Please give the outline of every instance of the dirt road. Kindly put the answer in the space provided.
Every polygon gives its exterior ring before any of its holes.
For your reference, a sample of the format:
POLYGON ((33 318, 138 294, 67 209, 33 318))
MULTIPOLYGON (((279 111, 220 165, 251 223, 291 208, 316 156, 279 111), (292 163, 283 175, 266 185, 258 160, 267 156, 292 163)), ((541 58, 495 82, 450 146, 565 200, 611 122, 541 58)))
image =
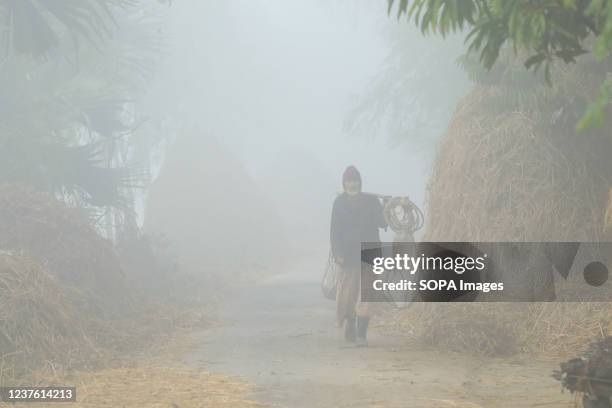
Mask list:
POLYGON ((562 394, 558 383, 550 377, 555 362, 537 362, 525 357, 512 359, 483 359, 431 349, 399 337, 382 335, 373 330, 370 337, 370 348, 362 349, 347 345, 342 338, 342 333, 334 327, 334 303, 322 298, 319 288, 319 270, 305 267, 271 278, 250 287, 239 290, 227 302, 221 316, 228 324, 201 332, 201 346, 187 361, 205 363, 211 371, 242 376, 258 386, 253 398, 257 401, 283 407, 497 407, 573 407, 573 396, 562 394))

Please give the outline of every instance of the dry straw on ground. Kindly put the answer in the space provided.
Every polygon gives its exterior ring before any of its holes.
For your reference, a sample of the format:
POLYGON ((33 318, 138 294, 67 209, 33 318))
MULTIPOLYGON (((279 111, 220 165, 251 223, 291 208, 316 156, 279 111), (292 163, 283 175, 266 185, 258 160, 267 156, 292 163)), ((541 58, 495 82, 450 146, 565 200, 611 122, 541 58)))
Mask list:
POLYGON ((447 304, 416 304, 404 311, 389 311, 382 316, 381 329, 398 332, 430 345, 457 352, 488 356, 508 356, 523 353, 554 359, 572 357, 579 352, 591 341, 604 335, 608 330, 612 316, 612 304, 608 303, 451 303, 447 304))
POLYGON ((154 347, 173 342, 176 338, 189 329, 207 324, 208 320, 201 310, 186 310, 158 304, 141 304, 126 316, 109 318, 105 312, 96 313, 97 309, 84 309, 80 306, 87 302, 87 294, 75 288, 64 285, 39 264, 26 257, 0 251, 0 384, 16 383, 37 370, 56 375, 63 375, 77 368, 114 367, 124 355, 150 351, 154 347))
MULTIPOLYGON (((109 320, 100 316, 83 314, 73 302, 84 294, 75 289, 64 286, 42 266, 25 257, 0 251, 0 385, 68 385, 77 387, 77 407, 214 407, 250 407, 259 405, 243 397, 252 388, 243 381, 209 373, 196 367, 176 363, 184 352, 193 347, 183 328, 190 327, 194 321, 189 313, 173 313, 164 308, 151 308, 151 317, 141 313, 138 319, 109 320)), ((19 404, 40 407, 46 404, 19 404)))
POLYGON ((62 375, 76 368, 110 367, 125 354, 147 349, 153 345, 171 342, 182 331, 209 322, 201 307, 188 308, 169 305, 134 290, 127 284, 111 244, 97 234, 83 214, 66 206, 47 194, 39 193, 18 185, 1 185, 0 190, 0 384, 14 383, 38 370, 56 375, 62 375))
MULTIPOLYGON (((62 385, 76 386, 77 402, 67 404, 75 408, 105 407, 140 408, 238 408, 261 407, 264 406, 247 398, 246 394, 253 391, 253 387, 242 380, 208 372, 197 368, 184 365, 160 365, 146 366, 113 368, 89 372, 83 372, 61 379, 62 385)), ((19 407, 30 408, 49 406, 54 408, 59 403, 20 403, 19 407)), ((5 408, 11 405, 0 403, 0 407, 5 408)))
MULTIPOLYGON (((49 386, 53 385, 76 386, 77 402, 68 404, 80 408, 97 407, 118 407, 133 408, 148 407, 171 408, 236 408, 261 407, 262 405, 249 399, 247 395, 255 391, 253 386, 239 378, 234 378, 208 372, 194 362, 187 364, 181 362, 184 355, 198 344, 193 336, 182 335, 174 337, 172 342, 165 344, 158 344, 138 355, 130 355, 120 361, 115 361, 114 366, 95 370, 72 370, 67 373, 58 373, 38 371, 29 376, 27 385, 49 386)), ((55 407, 58 403, 20 403, 24 408, 33 407, 55 407)), ((7 408, 12 405, 0 403, 0 408, 7 408)))
POLYGON ((214 374, 191 367, 179 365, 113 369, 89 374, 81 374, 78 378, 78 402, 75 407, 88 407, 111 406, 131 408, 150 407, 171 407, 192 408, 207 407, 240 408, 256 407, 261 405, 244 397, 248 392, 252 391, 252 387, 245 382, 218 374, 214 374))
POLYGON ((85 355, 92 356, 96 354, 95 339, 91 338, 90 322, 86 321, 54 277, 43 267, 27 258, 0 251, 0 383, 6 379, 20 377, 44 365, 53 370, 60 370, 76 361, 82 361, 85 355))
MULTIPOLYGON (((115 407, 246 407, 259 405, 242 397, 251 388, 242 381, 212 374, 198 368, 174 363, 178 359, 168 357, 169 350, 178 351, 187 332, 210 322, 202 305, 174 306, 160 301, 144 292, 144 284, 134 288, 125 277, 111 243, 101 237, 82 213, 67 207, 48 194, 38 193, 20 185, 0 185, 0 385, 77 385, 78 407, 110 406, 115 407)), ((46 406, 39 403, 31 406, 46 406)))

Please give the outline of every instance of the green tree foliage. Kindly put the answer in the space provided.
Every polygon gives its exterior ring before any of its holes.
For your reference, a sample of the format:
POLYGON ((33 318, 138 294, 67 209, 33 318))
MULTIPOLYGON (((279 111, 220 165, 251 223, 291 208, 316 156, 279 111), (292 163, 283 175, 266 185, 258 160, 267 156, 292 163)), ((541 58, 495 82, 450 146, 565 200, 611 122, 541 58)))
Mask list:
MULTIPOLYGON (((425 33, 437 33, 444 36, 452 32, 466 30, 466 41, 469 52, 477 54, 482 65, 489 70, 496 63, 503 48, 507 46, 527 53, 524 62, 526 68, 536 70, 543 69, 547 82, 551 82, 551 66, 556 59, 566 63, 575 62, 577 57, 590 52, 601 61, 609 56, 612 46, 612 2, 605 0, 398 0, 388 0, 389 12, 396 10, 398 17, 407 16, 425 33)), ((608 80, 602 80, 600 96, 588 109, 578 124, 579 130, 594 124, 600 124, 612 94, 612 83, 608 80)))

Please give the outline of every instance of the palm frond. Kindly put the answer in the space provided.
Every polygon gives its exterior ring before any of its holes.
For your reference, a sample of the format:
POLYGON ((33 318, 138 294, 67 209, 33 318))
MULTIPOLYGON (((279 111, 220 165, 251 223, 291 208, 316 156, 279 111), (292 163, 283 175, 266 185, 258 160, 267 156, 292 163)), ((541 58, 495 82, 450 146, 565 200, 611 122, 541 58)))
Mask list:
POLYGON ((113 8, 126 8, 137 4, 136 0, 0 0, 0 30, 5 47, 8 54, 39 56, 43 55, 59 44, 61 38, 66 34, 70 35, 77 41, 82 38, 95 46, 108 37, 111 31, 110 26, 114 24, 113 8))

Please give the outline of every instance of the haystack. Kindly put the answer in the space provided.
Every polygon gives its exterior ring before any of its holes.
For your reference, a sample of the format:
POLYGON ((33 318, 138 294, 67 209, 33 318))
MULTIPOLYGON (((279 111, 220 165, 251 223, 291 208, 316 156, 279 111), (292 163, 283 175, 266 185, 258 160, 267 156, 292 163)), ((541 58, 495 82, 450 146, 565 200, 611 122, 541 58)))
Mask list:
POLYGON ((572 129, 558 127, 550 124, 551 117, 542 117, 541 112, 521 110, 493 114, 486 106, 498 97, 498 90, 491 87, 478 87, 462 101, 453 118, 446 136, 441 143, 429 186, 428 227, 425 240, 468 241, 598 241, 603 239, 603 223, 612 171, 610 156, 612 152, 612 138, 599 134, 576 135, 572 129))
POLYGON ((262 191, 236 157, 213 138, 201 132, 194 131, 179 134, 174 144, 169 150, 161 171, 149 194, 144 229, 148 234, 163 234, 173 246, 181 272, 197 276, 211 276, 213 283, 256 275, 269 268, 277 268, 287 249, 284 226, 279 215, 272 202, 262 191))
POLYGON ((94 343, 86 333, 87 317, 75 306, 74 301, 80 296, 76 290, 66 290, 58 282, 44 267, 28 258, 0 251, 0 382, 19 377, 31 370, 38 369, 47 364, 55 370, 66 368, 76 361, 82 361, 85 356, 94 357, 96 353, 94 343))
POLYGON ((47 193, 36 192, 22 185, 5 184, 0 186, 0 249, 23 253, 46 268, 63 284, 76 287, 87 292, 90 298, 96 300, 102 305, 110 307, 125 306, 128 302, 125 280, 117 257, 111 243, 99 235, 92 226, 89 219, 76 208, 70 208, 47 193))
MULTIPOLYGON (((597 93, 589 81, 583 80, 581 67, 577 66, 557 71, 556 86, 549 89, 544 85, 534 89, 513 82, 514 75, 501 75, 500 84, 477 85, 461 102, 440 145, 429 186, 426 241, 488 241, 493 242, 604 241, 610 238, 604 231, 604 221, 612 172, 612 139, 604 128, 577 136, 573 127, 584 108, 574 102, 585 94, 591 97, 597 93), (522 86, 522 91, 512 88, 522 86), (518 95, 514 102, 511 95, 518 95)), ((562 355, 570 354, 573 346, 607 331, 608 321, 612 314, 612 307, 609 303, 560 304, 481 303, 477 304, 431 304, 419 305, 400 317, 401 323, 409 326, 412 333, 431 344, 436 343, 461 351, 495 355, 526 351, 562 355)))

